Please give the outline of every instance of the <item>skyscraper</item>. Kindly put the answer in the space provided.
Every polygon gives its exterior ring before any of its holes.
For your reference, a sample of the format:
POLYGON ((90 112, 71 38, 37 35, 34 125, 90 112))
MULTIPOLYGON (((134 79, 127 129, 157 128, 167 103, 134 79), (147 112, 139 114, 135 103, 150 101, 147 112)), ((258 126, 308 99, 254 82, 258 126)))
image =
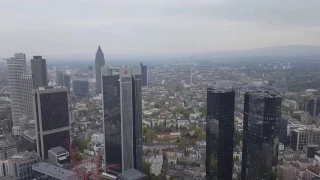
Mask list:
POLYGON ((211 88, 207 88, 207 105, 206 128, 206 176, 208 180, 211 179, 223 180, 232 179, 233 165, 233 151, 234 129, 234 120, 235 98, 235 92, 232 90, 215 90, 211 88))
POLYGON ((7 63, 8 74, 8 78, 10 91, 11 104, 12 118, 12 123, 15 127, 15 125, 19 125, 19 119, 22 115, 23 113, 21 109, 21 90, 20 92, 21 84, 21 77, 26 71, 26 58, 25 54, 21 53, 16 53, 13 57, 6 59, 7 63))
POLYGON ((46 59, 42 59, 42 56, 33 56, 33 59, 31 59, 31 69, 33 77, 33 81, 34 89, 36 89, 40 87, 48 86, 47 72, 46 59))
POLYGON ((140 64, 141 68, 141 78, 142 84, 141 82, 142 86, 148 86, 148 69, 147 65, 143 65, 142 61, 140 64))
POLYGON ((263 179, 272 176, 273 172, 277 165, 278 155, 279 133, 279 125, 281 117, 281 97, 271 93, 258 91, 259 92, 251 92, 245 93, 244 100, 244 113, 243 138, 242 161, 241 180, 250 180, 263 179))
POLYGON ((106 67, 103 71, 108 72, 102 76, 103 83, 103 97, 104 119, 105 147, 105 164, 119 164, 118 168, 112 170, 116 172, 121 172, 131 168, 140 169, 142 165, 142 113, 141 90, 141 70, 140 66, 135 66, 133 67, 125 67, 115 68, 120 73, 117 75, 113 75, 111 68, 106 67))
POLYGON ((27 116, 27 120, 32 120, 34 119, 33 100, 32 90, 33 88, 33 79, 32 75, 22 75, 21 78, 21 88, 20 86, 21 94, 21 100, 20 104, 22 112, 22 114, 27 116))
POLYGON ((65 139, 70 140, 70 136, 69 117, 68 103, 67 88, 58 86, 54 87, 42 87, 33 90, 34 104, 34 111, 36 122, 36 139, 37 151, 41 156, 42 158, 47 159, 48 157, 48 150, 54 147, 60 146, 66 149, 68 148, 65 139))
POLYGON ((304 113, 302 119, 303 123, 306 125, 315 124, 319 122, 320 122, 320 100, 316 99, 307 99, 305 102, 305 106, 304 113))
POLYGON ((84 96, 88 95, 89 91, 89 84, 88 79, 82 78, 76 78, 78 79, 73 79, 72 83, 73 85, 73 94, 76 96, 84 96))
POLYGON ((96 54, 95 63, 96 79, 96 93, 101 93, 101 66, 102 68, 105 64, 104 54, 103 53, 100 46, 99 46, 97 51, 96 54))
POLYGON ((62 71, 56 71, 56 79, 55 79, 57 87, 58 86, 65 86, 69 89, 67 90, 70 91, 70 76, 66 74, 62 71))

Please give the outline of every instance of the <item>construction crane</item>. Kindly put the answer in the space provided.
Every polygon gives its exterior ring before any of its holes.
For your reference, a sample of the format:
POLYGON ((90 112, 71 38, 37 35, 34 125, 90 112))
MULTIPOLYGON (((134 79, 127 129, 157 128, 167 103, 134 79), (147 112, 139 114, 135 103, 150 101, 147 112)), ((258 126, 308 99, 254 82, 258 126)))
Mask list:
POLYGON ((66 141, 68 145, 69 151, 69 155, 70 153, 73 169, 74 167, 75 174, 69 176, 69 178, 73 178, 75 176, 80 180, 80 179, 87 180, 87 175, 85 171, 82 171, 78 169, 78 166, 75 159, 75 153, 74 155, 72 147, 68 139, 66 139, 66 141))

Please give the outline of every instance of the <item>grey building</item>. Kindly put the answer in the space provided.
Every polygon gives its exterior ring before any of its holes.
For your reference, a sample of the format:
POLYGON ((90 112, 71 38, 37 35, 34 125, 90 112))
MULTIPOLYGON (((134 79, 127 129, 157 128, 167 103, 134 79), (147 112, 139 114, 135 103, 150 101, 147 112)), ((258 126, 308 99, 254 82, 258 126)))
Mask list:
POLYGON ((80 78, 76 78, 75 80, 74 78, 72 82, 73 86, 73 94, 76 96, 86 96, 89 92, 89 84, 88 79, 80 78))
POLYGON ((116 68, 106 67, 101 69, 107 73, 102 76, 103 84, 103 97, 104 119, 105 149, 105 164, 118 164, 119 168, 113 170, 117 172, 121 172, 133 168, 140 170, 142 166, 142 117, 141 82, 141 66, 135 66, 131 67, 124 67, 116 68), (112 74, 113 69, 119 72, 116 76, 112 74))
POLYGON ((101 93, 101 82, 102 84, 101 77, 101 66, 102 68, 105 64, 105 60, 104 55, 102 51, 100 46, 99 46, 97 51, 96 54, 95 63, 96 79, 96 93, 101 93))
POLYGON ((62 71, 56 71, 56 78, 55 82, 56 80, 56 85, 60 86, 64 86, 64 72, 62 71))
POLYGON ((128 169, 128 170, 121 172, 123 173, 118 174, 116 180, 146 180, 148 179, 146 175, 137 170, 133 169, 128 169))
POLYGON ((78 180, 78 177, 76 176, 74 171, 72 171, 57 167, 58 166, 51 165, 47 163, 42 162, 37 164, 32 165, 32 178, 36 179, 47 180, 78 180))
POLYGON ((21 107, 20 108, 22 112, 22 115, 26 115, 27 116, 27 120, 32 120, 34 119, 33 102, 33 97, 32 93, 33 85, 33 79, 32 75, 22 75, 21 78, 21 86, 20 88, 22 93, 21 94, 21 104, 20 102, 21 107))
POLYGON ((67 88, 59 86, 54 86, 52 87, 42 87, 38 89, 33 90, 35 119, 36 119, 36 135, 37 151, 41 156, 42 158, 47 159, 48 157, 48 150, 54 147, 60 146, 66 149, 68 148, 65 140, 67 139, 70 141, 69 111, 68 108, 68 97, 67 88))
POLYGON ((29 151, 34 151, 38 150, 36 148, 36 138, 35 129, 31 129, 33 130, 26 130, 23 132, 22 133, 20 139, 21 137, 20 141, 20 145, 24 148, 22 149, 25 149, 29 151))
POLYGON ((9 158, 9 173, 12 178, 13 176, 15 180, 31 180, 32 178, 32 166, 40 162, 40 157, 37 153, 33 152, 31 152, 25 151, 27 152, 23 152, 16 154, 9 158))
POLYGON ((281 97, 267 92, 258 91, 256 92, 246 92, 244 98, 244 110, 243 133, 243 140, 242 159, 241 180, 250 180, 265 179, 273 174, 276 169, 278 162, 278 156, 279 138, 280 130, 279 125, 281 118, 281 97))
POLYGON ((48 161, 49 163, 59 167, 63 167, 70 164, 71 163, 69 153, 68 151, 60 146, 52 148, 48 151, 48 161))
POLYGON ((21 109, 21 89, 20 91, 21 85, 21 76, 26 73, 26 58, 25 54, 21 53, 17 53, 12 57, 5 60, 7 61, 8 77, 9 85, 11 102, 12 122, 13 126, 19 125, 19 119, 22 115, 23 113, 21 109))
POLYGON ((33 59, 29 60, 31 61, 31 68, 33 79, 34 90, 40 87, 48 86, 47 71, 46 59, 42 59, 42 56, 33 56, 33 59))
POLYGON ((17 153, 17 145, 14 141, 14 140, 9 137, 2 137, 2 139, 0 141, 0 159, 6 159, 12 156, 17 153))
POLYGON ((148 69, 147 65, 143 65, 142 61, 140 64, 141 68, 141 80, 142 86, 148 86, 148 69))

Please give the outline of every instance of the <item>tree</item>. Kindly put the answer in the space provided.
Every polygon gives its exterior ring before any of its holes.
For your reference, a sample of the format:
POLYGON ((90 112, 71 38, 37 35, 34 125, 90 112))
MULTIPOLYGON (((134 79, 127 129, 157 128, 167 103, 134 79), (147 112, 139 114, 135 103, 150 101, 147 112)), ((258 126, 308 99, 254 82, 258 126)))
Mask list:
POLYGON ((148 140, 153 141, 154 138, 157 138, 156 132, 154 130, 150 130, 150 128, 146 133, 146 135, 145 135, 147 139, 148 140))
POLYGON ((89 140, 85 140, 81 142, 80 142, 78 146, 77 147, 80 152, 84 152, 82 151, 87 148, 87 144, 89 143, 89 140))
POLYGON ((144 126, 142 129, 143 131, 144 136, 148 130, 148 127, 144 126))
POLYGON ((149 177, 150 177, 151 173, 150 175, 150 167, 152 165, 148 162, 147 162, 143 164, 142 168, 142 172, 149 177))
POLYGON ((179 142, 178 144, 177 142, 177 146, 182 149, 186 146, 185 145, 183 142, 179 142))
POLYGON ((162 139, 163 142, 170 142, 170 136, 169 135, 165 135, 162 139))
POLYGON ((77 152, 75 155, 75 158, 76 162, 79 162, 83 160, 83 155, 82 157, 81 153, 77 152))
POLYGON ((204 139, 206 139, 206 133, 200 133, 198 137, 203 140, 204 139))

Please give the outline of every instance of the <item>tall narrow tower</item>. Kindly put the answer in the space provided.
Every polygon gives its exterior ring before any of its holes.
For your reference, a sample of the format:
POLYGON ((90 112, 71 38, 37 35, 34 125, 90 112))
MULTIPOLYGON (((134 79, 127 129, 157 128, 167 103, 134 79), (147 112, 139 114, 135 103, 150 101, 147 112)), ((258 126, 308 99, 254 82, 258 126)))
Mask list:
POLYGON ((33 56, 33 59, 29 60, 31 61, 31 67, 33 79, 33 83, 34 89, 38 89, 40 87, 48 86, 47 71, 46 59, 42 59, 42 56, 33 56))
POLYGON ((101 76, 101 67, 105 65, 104 53, 102 51, 100 46, 99 46, 97 51, 96 54, 95 63, 96 79, 96 93, 101 93, 101 83, 102 85, 101 76))

